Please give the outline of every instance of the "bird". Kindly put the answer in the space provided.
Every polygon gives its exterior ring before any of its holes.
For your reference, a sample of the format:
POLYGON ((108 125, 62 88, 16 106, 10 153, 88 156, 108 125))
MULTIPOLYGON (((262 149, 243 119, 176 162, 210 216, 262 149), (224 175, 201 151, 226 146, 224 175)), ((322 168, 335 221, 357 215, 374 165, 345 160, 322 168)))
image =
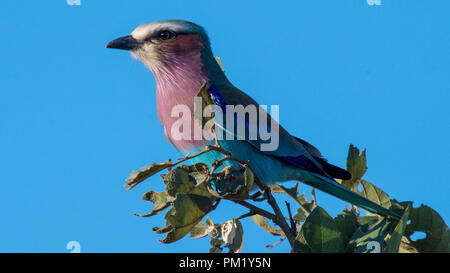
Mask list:
MULTIPOLYGON (((113 40, 106 44, 106 48, 126 50, 143 63, 154 75, 156 85, 157 115, 163 126, 166 138, 179 152, 185 155, 196 153, 215 143, 208 135, 197 138, 193 135, 198 124, 192 115, 185 117, 187 124, 182 132, 173 129, 180 117, 173 114, 173 109, 182 104, 190 111, 195 112, 194 99, 205 84, 215 106, 226 112, 229 106, 254 106, 260 112, 265 110, 252 98, 231 83, 213 54, 209 37, 204 28, 192 22, 172 19, 174 20, 163 20, 140 25, 128 35, 113 40)), ((328 162, 317 148, 301 138, 293 136, 266 112, 268 118, 259 118, 256 123, 243 114, 235 114, 234 119, 245 120, 245 137, 234 130, 227 130, 226 123, 214 120, 215 125, 223 129, 227 137, 218 140, 220 146, 242 161, 246 161, 265 185, 288 181, 299 181, 375 214, 396 219, 401 218, 397 213, 365 198, 361 195, 339 184, 336 179, 348 180, 352 177, 349 172, 328 162), (275 149, 261 149, 264 141, 259 134, 253 140, 246 136, 253 131, 258 131, 263 127, 268 132, 277 131, 278 142, 275 149)), ((193 161, 212 164, 224 156, 220 153, 213 151, 195 158, 193 161)), ((236 164, 230 161, 226 164, 236 164)))

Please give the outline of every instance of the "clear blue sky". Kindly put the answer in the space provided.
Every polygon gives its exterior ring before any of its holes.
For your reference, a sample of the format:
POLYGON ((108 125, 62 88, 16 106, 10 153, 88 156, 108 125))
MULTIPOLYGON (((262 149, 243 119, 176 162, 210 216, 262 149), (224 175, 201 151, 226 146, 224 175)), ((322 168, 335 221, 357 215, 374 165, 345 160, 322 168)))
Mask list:
MULTIPOLYGON (((151 163, 180 157, 166 141, 155 110, 155 83, 152 74, 126 52, 105 49, 105 44, 112 39, 127 34, 140 24, 157 20, 176 18, 194 21, 205 27, 210 35, 215 55, 220 56, 231 81, 263 104, 280 104, 280 121, 290 132, 311 142, 333 163, 344 167, 348 146, 352 143, 367 150, 369 169, 365 177, 400 201, 412 200, 418 205, 425 203, 438 211, 449 224, 450 218, 449 194, 450 114, 450 21, 448 16, 450 1, 382 0, 382 6, 368 6, 365 0, 285 1, 281 4, 273 1, 121 1, 81 0, 81 6, 68 6, 65 0, 51 1, 4 1, 0 10, 1 41, 0 156, 0 252, 66 252, 67 241, 80 241, 82 252, 204 252, 209 250, 209 240, 184 239, 171 245, 164 245, 155 240, 163 237, 152 232, 151 227, 164 225, 163 214, 153 218, 139 218, 131 214, 148 212, 153 205, 139 199, 149 189, 162 190, 163 182, 156 176, 128 193, 122 186, 130 171, 151 163)), ((265 245, 278 241, 258 228, 249 220, 245 220, 245 252, 266 252, 265 245)), ((224 202, 212 216, 217 223, 239 215, 246 210, 224 202)), ((317 202, 334 216, 345 206, 343 202, 319 193, 317 202)), ((285 242, 269 251, 287 253, 289 245, 285 242)))

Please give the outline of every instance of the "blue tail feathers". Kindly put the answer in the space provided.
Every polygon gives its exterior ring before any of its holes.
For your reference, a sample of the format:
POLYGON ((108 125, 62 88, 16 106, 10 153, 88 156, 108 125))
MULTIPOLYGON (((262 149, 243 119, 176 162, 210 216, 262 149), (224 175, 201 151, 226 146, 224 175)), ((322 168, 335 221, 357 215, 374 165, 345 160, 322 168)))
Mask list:
POLYGON ((318 189, 345 201, 349 202, 370 212, 378 214, 384 216, 389 216, 398 220, 402 217, 395 212, 367 199, 359 194, 348 189, 341 185, 337 182, 333 180, 319 175, 313 174, 316 179, 312 179, 311 181, 301 181, 310 186, 318 189))

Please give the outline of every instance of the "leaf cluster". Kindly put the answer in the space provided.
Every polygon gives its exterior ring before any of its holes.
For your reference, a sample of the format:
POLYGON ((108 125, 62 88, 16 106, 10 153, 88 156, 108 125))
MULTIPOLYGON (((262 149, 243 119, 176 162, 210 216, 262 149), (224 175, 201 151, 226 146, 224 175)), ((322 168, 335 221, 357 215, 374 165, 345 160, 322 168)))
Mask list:
MULTIPOLYGON (((298 209, 292 218, 297 234, 293 248, 294 252, 356 252, 360 253, 377 252, 395 253, 400 252, 414 253, 421 252, 450 252, 450 235, 448 227, 438 213, 426 205, 414 208, 411 202, 399 202, 391 198, 384 191, 362 178, 367 168, 365 151, 361 152, 351 144, 347 160, 347 168, 352 174, 352 180, 339 182, 345 186, 380 205, 398 212, 402 217, 399 221, 382 217, 368 212, 363 217, 355 206, 344 210, 335 217, 330 216, 324 208, 307 199, 304 193, 299 194, 299 183, 291 188, 276 184, 271 186, 271 192, 286 195, 298 205, 298 209), (412 235, 416 232, 422 232, 426 234, 425 238, 414 240, 412 235)), ((161 175, 167 190, 161 192, 147 191, 141 199, 154 203, 154 207, 150 213, 138 216, 147 217, 154 216, 169 208, 164 218, 167 223, 162 228, 154 227, 153 232, 165 234, 165 238, 159 241, 172 244, 190 233, 190 238, 210 237, 210 252, 220 252, 226 247, 232 252, 241 252, 243 245, 243 229, 238 217, 219 224, 214 224, 211 218, 207 217, 204 224, 201 220, 217 206, 222 199, 238 202, 253 199, 250 194, 254 181, 254 173, 248 168, 237 170, 227 167, 212 174, 207 164, 181 165, 174 168, 170 161, 163 163, 156 163, 131 173, 125 188, 129 189, 140 182, 167 168, 167 174, 161 175), (221 191, 211 183, 204 183, 212 178, 220 185, 221 191)), ((266 217, 254 211, 245 216, 250 216, 256 225, 265 230, 271 235, 285 237, 283 230, 274 227, 266 217)))

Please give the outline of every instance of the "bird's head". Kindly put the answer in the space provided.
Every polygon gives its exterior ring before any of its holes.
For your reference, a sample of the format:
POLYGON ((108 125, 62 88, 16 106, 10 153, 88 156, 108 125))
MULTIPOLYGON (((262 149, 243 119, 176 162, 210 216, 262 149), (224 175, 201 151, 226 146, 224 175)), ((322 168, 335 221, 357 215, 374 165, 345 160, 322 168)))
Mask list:
POLYGON ((206 57, 213 57, 210 48, 209 39, 203 28, 194 23, 182 20, 164 20, 142 25, 138 27, 129 35, 113 40, 106 45, 107 48, 112 48, 126 50, 130 51, 134 56, 140 60, 153 71, 156 69, 173 65, 179 66, 181 62, 187 62, 204 61, 199 58, 204 59, 205 55, 211 55, 206 57))

